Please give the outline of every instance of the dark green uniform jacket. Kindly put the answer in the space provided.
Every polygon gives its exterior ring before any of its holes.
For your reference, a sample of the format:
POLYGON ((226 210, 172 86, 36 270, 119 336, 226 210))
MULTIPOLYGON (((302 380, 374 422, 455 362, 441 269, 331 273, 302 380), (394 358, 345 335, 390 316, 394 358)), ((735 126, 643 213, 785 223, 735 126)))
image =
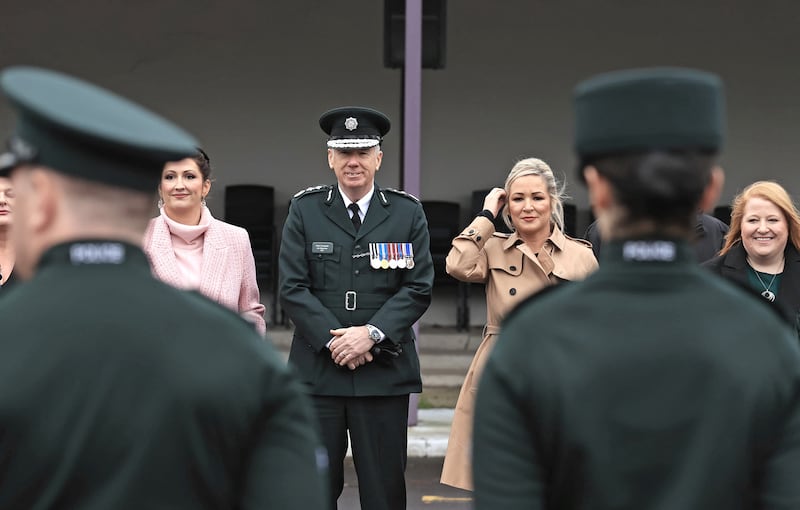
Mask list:
POLYGON ((154 279, 141 249, 115 241, 90 241, 57 246, 44 254, 35 278, 17 287, 0 305, 0 509, 205 509, 322 508, 327 500, 316 458, 318 441, 309 403, 275 351, 238 316, 197 294, 174 289, 154 279))
POLYGON ((280 254, 281 303, 296 327, 289 360, 297 367, 311 394, 337 396, 400 395, 422 391, 419 364, 412 327, 430 305, 433 276, 427 222, 420 202, 406 193, 376 187, 367 213, 357 235, 336 185, 312 188, 300 193, 292 200, 283 231, 280 254), (330 329, 373 324, 386 334, 389 342, 402 346, 402 353, 396 358, 387 359, 379 358, 352 371, 333 362, 326 345, 331 338, 330 329), (414 263, 411 269, 373 269, 370 263, 370 243, 412 243, 414 263))
POLYGON ((791 328, 763 303, 697 265, 690 247, 684 243, 630 241, 610 243, 604 250, 599 271, 582 282, 572 284, 530 300, 510 315, 484 372, 477 399, 474 444, 475 501, 477 510, 556 509, 800 509, 800 349, 791 328))

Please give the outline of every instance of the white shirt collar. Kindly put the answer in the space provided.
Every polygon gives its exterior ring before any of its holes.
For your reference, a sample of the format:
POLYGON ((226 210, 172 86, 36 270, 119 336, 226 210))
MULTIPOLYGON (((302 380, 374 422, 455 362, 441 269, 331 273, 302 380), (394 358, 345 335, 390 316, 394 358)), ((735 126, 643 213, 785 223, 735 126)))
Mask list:
MULTIPOLYGON (((374 185, 367 194, 356 202, 359 208, 360 212, 360 216, 362 220, 365 216, 368 210, 370 202, 374 193, 374 185)), ((338 186, 339 192, 344 202, 345 208, 348 208, 351 203, 353 203, 346 195, 342 190, 340 186, 338 186)))

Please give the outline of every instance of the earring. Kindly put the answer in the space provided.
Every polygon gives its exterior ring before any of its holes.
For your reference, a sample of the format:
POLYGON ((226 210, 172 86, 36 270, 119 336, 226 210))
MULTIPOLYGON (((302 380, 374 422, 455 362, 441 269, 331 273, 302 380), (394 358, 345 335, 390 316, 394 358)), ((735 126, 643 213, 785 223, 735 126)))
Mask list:
POLYGON ((157 205, 158 208, 161 209, 164 207, 164 202, 162 198, 159 198, 157 205))
POLYGON ((206 206, 206 202, 205 197, 204 195, 201 199, 201 204, 204 208, 206 206))

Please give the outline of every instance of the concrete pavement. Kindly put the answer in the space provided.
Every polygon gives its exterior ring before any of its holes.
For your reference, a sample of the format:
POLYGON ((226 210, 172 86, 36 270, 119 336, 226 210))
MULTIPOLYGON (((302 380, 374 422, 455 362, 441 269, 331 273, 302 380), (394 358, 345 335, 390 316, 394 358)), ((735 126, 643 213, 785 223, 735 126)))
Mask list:
POLYGON ((408 457, 443 457, 446 451, 454 410, 450 408, 437 408, 433 409, 419 409, 417 425, 408 427, 408 457))

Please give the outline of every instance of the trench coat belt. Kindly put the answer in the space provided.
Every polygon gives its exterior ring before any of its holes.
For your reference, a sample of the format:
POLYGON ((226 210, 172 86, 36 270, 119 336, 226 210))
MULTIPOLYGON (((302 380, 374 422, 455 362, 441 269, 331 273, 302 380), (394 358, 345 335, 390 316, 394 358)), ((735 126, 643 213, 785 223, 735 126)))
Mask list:
POLYGON ((368 292, 346 291, 318 291, 320 292, 312 292, 327 309, 344 309, 352 311, 359 309, 365 309, 378 310, 393 294, 370 293, 368 292))
POLYGON ((494 335, 499 334, 500 330, 500 326, 486 324, 483 329, 483 337, 485 337, 489 335, 494 335))

